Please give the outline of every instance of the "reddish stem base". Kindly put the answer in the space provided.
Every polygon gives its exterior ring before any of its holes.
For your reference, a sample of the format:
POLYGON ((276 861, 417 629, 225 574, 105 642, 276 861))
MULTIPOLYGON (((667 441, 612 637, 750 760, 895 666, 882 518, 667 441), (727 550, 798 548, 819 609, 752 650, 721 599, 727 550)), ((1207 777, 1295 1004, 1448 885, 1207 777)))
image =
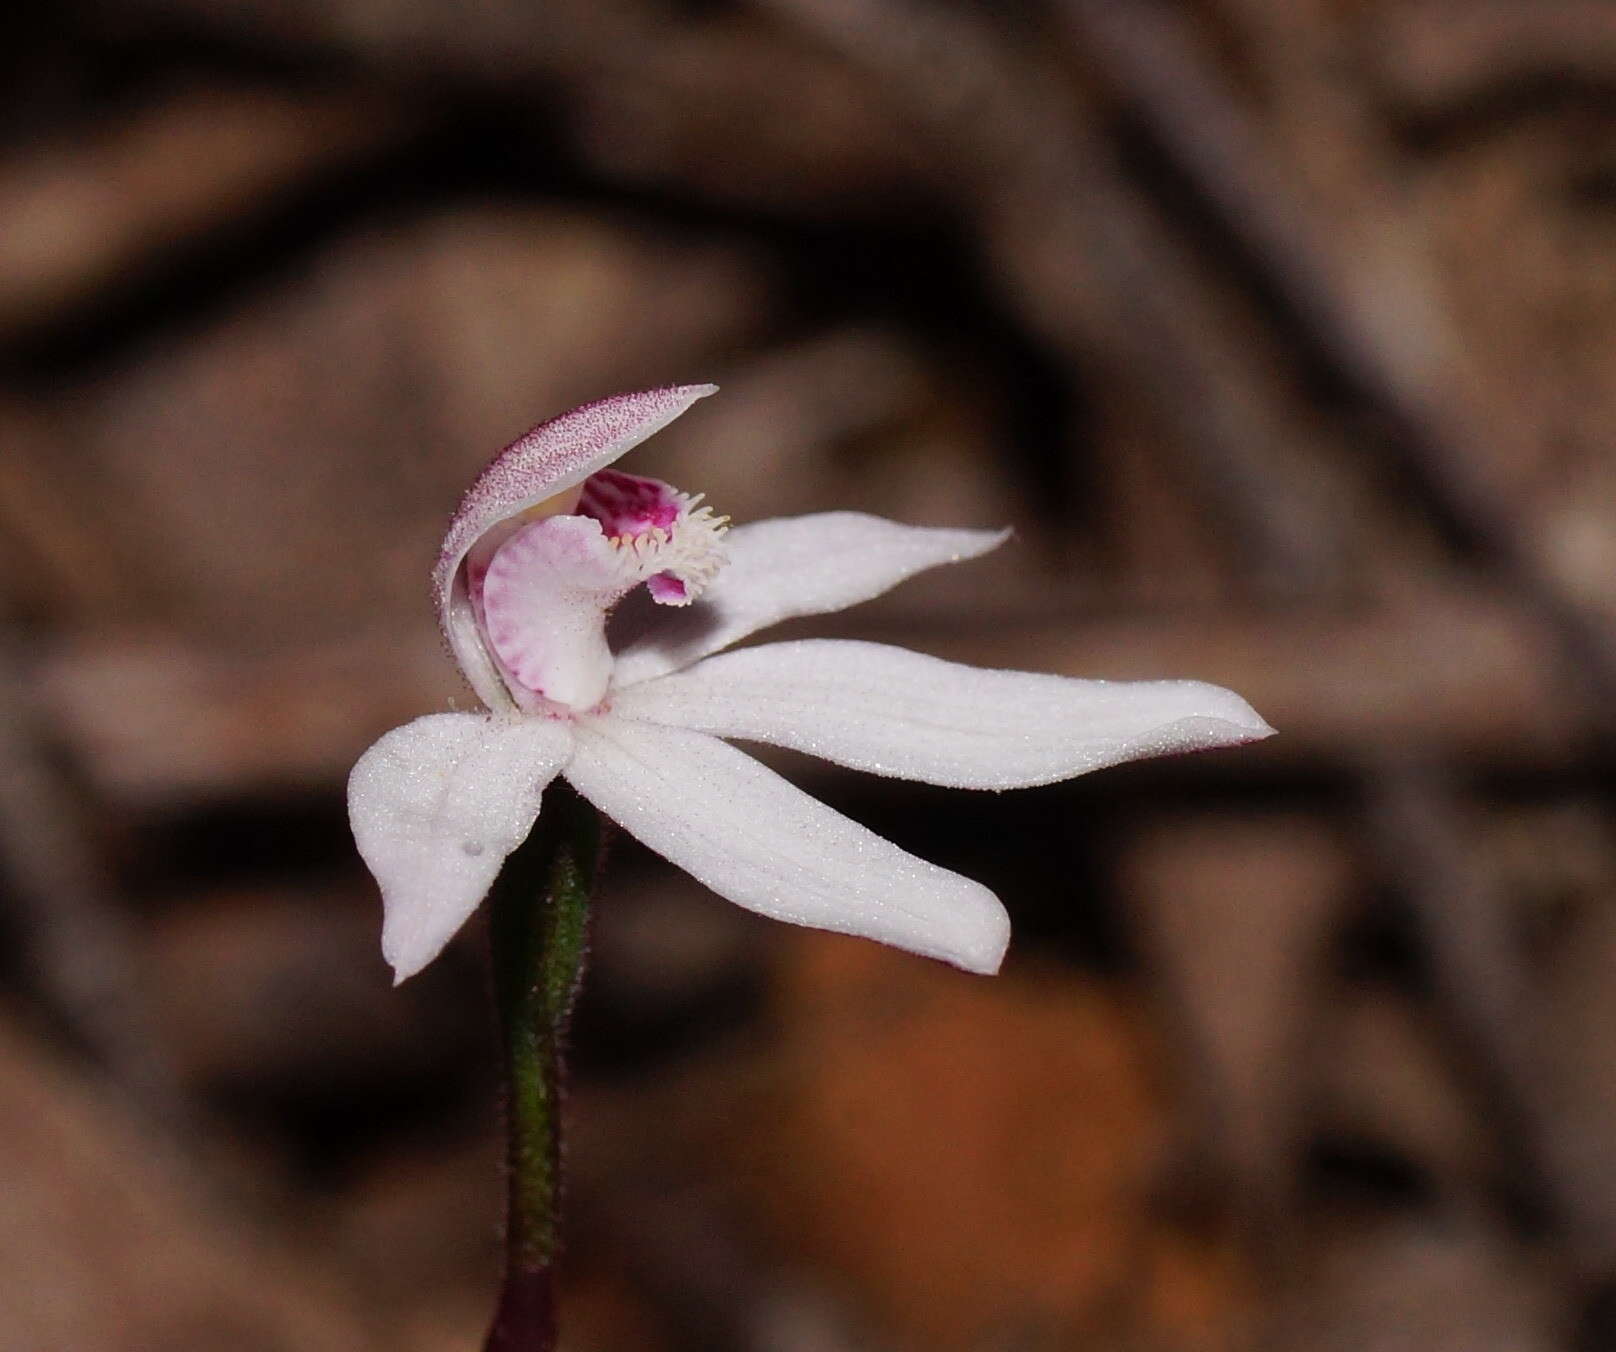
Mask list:
POLYGON ((539 1269, 515 1269, 507 1271, 493 1323, 485 1345, 485 1352, 554 1352, 557 1338, 556 1306, 553 1269, 547 1267, 539 1269))

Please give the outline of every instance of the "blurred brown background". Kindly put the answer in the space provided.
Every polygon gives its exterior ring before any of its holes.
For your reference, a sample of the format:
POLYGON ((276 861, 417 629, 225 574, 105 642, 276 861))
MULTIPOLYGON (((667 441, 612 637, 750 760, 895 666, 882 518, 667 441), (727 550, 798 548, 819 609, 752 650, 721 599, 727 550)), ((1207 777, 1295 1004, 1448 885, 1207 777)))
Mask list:
POLYGON ((566 1311, 569 1348, 655 1352, 1378 1352, 1590 1352, 1616 1346, 1616 861, 1610 779, 1616 704, 1616 8, 1602 0, 62 0, 9 7, 0 45, 0 1348, 28 1352, 473 1348, 492 1299, 500 1183, 491 1031, 478 933, 396 993, 377 952, 379 905, 345 834, 343 776, 372 737, 418 713, 469 703, 432 632, 425 576, 448 512, 475 468, 529 423, 615 390, 712 378, 724 388, 632 460, 742 520, 841 506, 932 524, 1015 525, 1010 547, 807 631, 883 638, 966 661, 1098 676, 1197 676, 1234 686, 1283 731, 1272 743, 999 797, 916 788, 788 762, 805 785, 906 846, 995 886, 1018 927, 1007 973, 985 981, 860 943, 757 922, 620 840, 577 1035, 566 1311))

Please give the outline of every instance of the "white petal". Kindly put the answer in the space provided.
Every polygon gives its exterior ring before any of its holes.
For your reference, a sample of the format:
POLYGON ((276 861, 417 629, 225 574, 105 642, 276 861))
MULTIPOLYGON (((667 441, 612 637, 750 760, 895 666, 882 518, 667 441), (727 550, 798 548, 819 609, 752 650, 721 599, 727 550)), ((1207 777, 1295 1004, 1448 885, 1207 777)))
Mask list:
POLYGON ((524 840, 538 814, 541 794, 573 751, 570 724, 539 718, 501 718, 459 713, 429 715, 386 734, 359 759, 348 781, 350 823, 360 853, 378 881, 384 901, 383 953, 400 982, 434 959, 485 896, 506 856, 524 840))
POLYGON ((1196 681, 1113 682, 967 667, 889 646, 854 641, 806 640, 771 644, 708 658, 696 666, 618 693, 612 704, 617 715, 791 747, 856 769, 955 787, 1003 789, 1054 782, 1131 759, 1244 743, 1274 732, 1243 699, 1226 689, 1196 681))
POLYGON ((578 750, 565 775, 582 794, 638 838, 725 898, 774 919, 873 939, 985 974, 997 970, 1008 941, 1008 918, 995 896, 980 884, 916 858, 808 796, 736 748, 699 733, 605 716, 577 724, 578 750))
POLYGON ((861 513, 832 512, 758 522, 733 528, 724 539, 730 561, 696 603, 681 611, 659 613, 645 633, 620 650, 613 681, 620 688, 679 669, 764 627, 793 617, 833 612, 880 595, 916 573, 946 563, 972 559, 1002 544, 1010 532, 913 527, 861 513))
POLYGON ((504 542, 489 564, 483 591, 487 645, 512 678, 511 689, 574 708, 591 708, 604 697, 613 662, 604 634, 606 611, 632 583, 623 570, 624 555, 607 542, 597 521, 581 516, 557 516, 530 524, 504 542))

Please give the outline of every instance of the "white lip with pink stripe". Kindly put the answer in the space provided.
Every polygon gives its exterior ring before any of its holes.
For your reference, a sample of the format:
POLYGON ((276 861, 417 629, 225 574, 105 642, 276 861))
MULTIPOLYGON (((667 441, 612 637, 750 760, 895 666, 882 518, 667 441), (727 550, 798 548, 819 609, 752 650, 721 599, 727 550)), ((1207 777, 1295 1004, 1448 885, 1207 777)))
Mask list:
POLYGON ((350 820, 359 849, 384 898, 383 953, 401 981, 431 962, 484 898, 505 858, 533 828, 545 788, 558 774, 631 833, 730 901, 781 920, 878 940, 979 972, 997 971, 1009 940, 1009 920, 997 897, 976 882, 917 858, 816 801, 729 743, 728 738, 783 745, 869 772, 964 788, 1003 789, 1047 783, 1137 758, 1247 743, 1274 731, 1235 693, 1197 681, 1110 682, 972 668, 873 643, 813 639, 725 651, 755 632, 792 617, 836 611, 878 595, 919 572, 996 549, 1008 532, 913 527, 850 511, 764 521, 729 529, 693 496, 607 466, 716 388, 704 384, 622 395, 561 415, 506 448, 472 486, 448 532, 434 577, 441 623, 459 664, 490 712, 431 714, 384 735, 359 761, 349 779, 350 820), (658 606, 657 621, 617 652, 606 641, 610 608, 643 583, 658 606))
POLYGON ((516 706, 526 712, 565 716, 595 709, 606 696, 613 659, 605 640, 605 617, 618 600, 643 582, 658 605, 684 606, 695 600, 724 564, 725 521, 663 482, 604 470, 586 480, 575 513, 541 516, 508 535, 467 585, 483 641, 516 706))

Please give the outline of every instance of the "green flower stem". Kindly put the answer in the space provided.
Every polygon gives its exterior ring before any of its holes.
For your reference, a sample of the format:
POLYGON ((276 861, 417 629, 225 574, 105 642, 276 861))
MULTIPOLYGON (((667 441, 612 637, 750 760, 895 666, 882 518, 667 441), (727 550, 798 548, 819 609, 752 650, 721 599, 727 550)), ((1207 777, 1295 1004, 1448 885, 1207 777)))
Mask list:
POLYGON ((596 811, 559 780, 547 789, 538 823, 528 840, 508 858, 489 897, 490 932, 496 1000, 502 1031, 507 1085, 508 1185, 505 1277, 486 1352, 551 1352, 556 1342, 555 1266, 559 1247, 561 1184, 561 1135, 567 1031, 586 959, 589 901, 598 867, 601 833, 596 811))

